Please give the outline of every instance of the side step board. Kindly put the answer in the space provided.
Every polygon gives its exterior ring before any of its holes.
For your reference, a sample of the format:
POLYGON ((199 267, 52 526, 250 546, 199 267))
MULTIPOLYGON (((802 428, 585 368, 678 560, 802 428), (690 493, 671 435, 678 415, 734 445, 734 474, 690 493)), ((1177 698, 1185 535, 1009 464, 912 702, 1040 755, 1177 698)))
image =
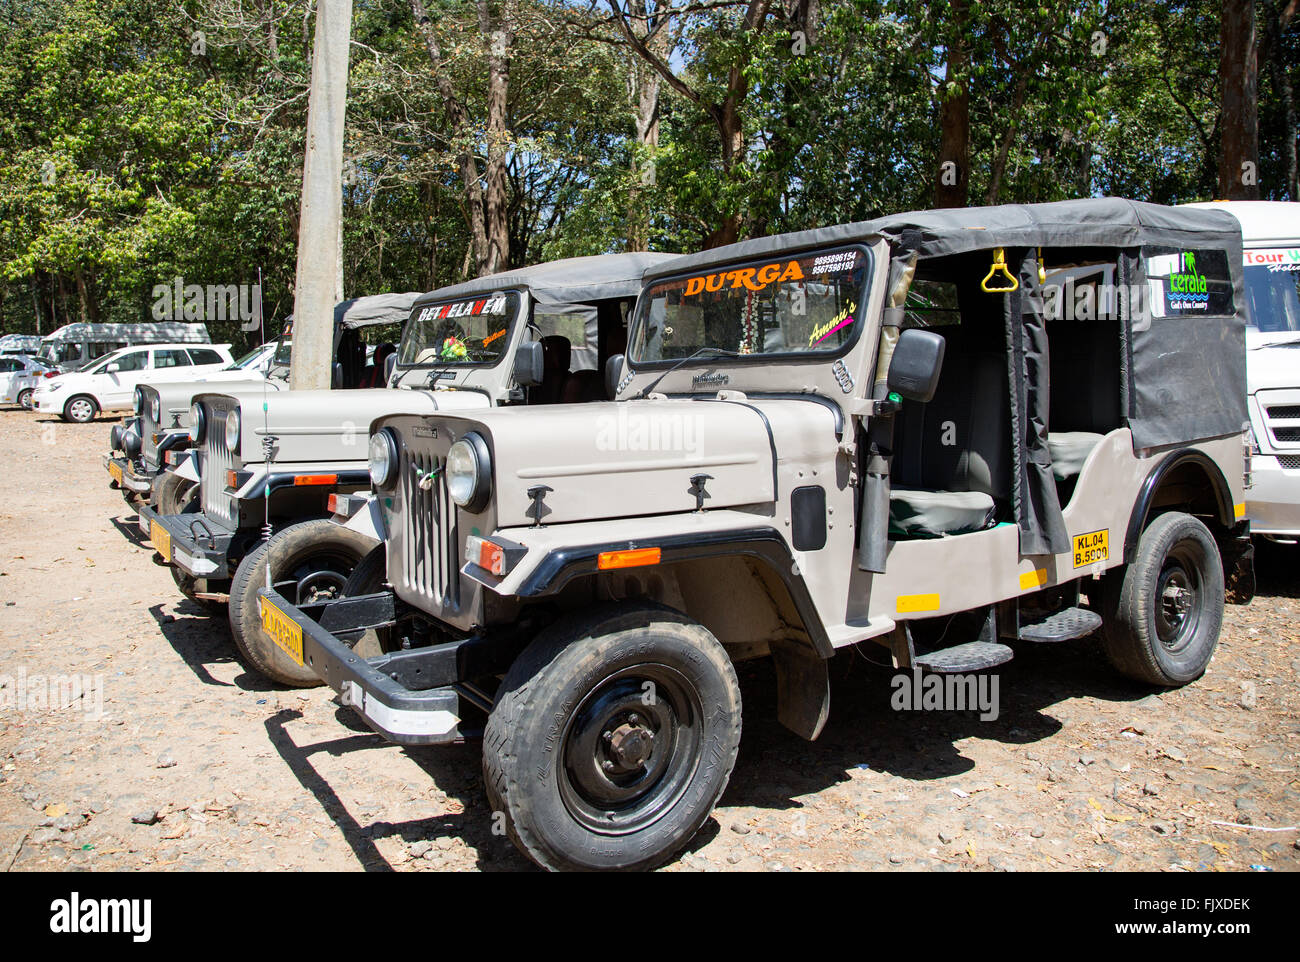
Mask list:
POLYGON ((1013 659, 1014 653, 1010 647, 998 643, 985 641, 974 641, 915 656, 913 664, 925 670, 938 673, 967 673, 994 667, 1013 659))
POLYGON ((1035 621, 1021 624, 1018 635, 1021 640, 1039 643, 1054 643, 1084 637, 1102 626, 1102 618, 1094 612, 1078 607, 1073 607, 1059 611, 1035 621))

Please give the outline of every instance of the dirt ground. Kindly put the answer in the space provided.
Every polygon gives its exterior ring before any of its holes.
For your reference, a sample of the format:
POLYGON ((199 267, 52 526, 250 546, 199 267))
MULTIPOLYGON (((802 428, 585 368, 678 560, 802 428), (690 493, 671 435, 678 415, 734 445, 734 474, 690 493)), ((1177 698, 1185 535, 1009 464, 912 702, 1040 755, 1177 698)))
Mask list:
MULTIPOLYGON (((135 513, 109 485, 101 461, 112 420, 82 426, 3 408, 0 429, 8 483, 0 507, 0 810, 0 870, 125 869, 512 870, 530 867, 505 838, 494 835, 483 792, 477 745, 403 750, 374 736, 325 689, 283 692, 251 674, 234 657, 227 625, 184 600, 134 528, 135 513), (50 691, 50 675, 84 676, 80 701, 70 686, 50 691)), ((831 722, 817 743, 805 743, 775 723, 772 674, 761 665, 741 667, 745 729, 738 764, 718 810, 670 870, 1294 870, 1300 866, 1300 627, 1300 552, 1274 549, 1259 559, 1260 596, 1248 607, 1230 607, 1217 656, 1203 679, 1181 690, 1156 692, 1117 678, 1091 640, 1021 649, 999 675, 1001 715, 895 711, 882 649, 846 654, 835 661, 831 722)))

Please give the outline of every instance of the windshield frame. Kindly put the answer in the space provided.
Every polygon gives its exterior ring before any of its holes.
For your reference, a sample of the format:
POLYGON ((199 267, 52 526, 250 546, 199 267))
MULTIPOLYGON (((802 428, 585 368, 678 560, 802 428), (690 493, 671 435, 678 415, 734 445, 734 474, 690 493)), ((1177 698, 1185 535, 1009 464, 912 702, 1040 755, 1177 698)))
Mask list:
MULTIPOLYGON (((733 355, 720 348, 714 353, 653 360, 636 360, 631 353, 632 345, 650 309, 649 293, 652 288, 677 280, 685 280, 699 275, 700 268, 661 275, 643 286, 628 326, 626 364, 632 372, 653 372, 677 365, 683 370, 699 367, 713 367, 770 363, 793 364, 830 364, 848 355, 857 346, 866 325, 865 314, 857 318, 848 338, 833 351, 787 351, 767 353, 733 355)), ((851 250, 858 250, 864 255, 863 282, 858 298, 859 312, 868 306, 876 269, 875 256, 871 247, 859 241, 839 244, 770 252, 762 256, 742 260, 717 262, 704 268, 709 273, 737 270, 769 264, 775 261, 828 255, 851 250)), ((705 346, 696 351, 706 351, 705 346)))
MULTIPOLYGON (((434 363, 405 364, 400 360, 409 327, 418 310, 476 299, 478 295, 446 297, 413 304, 410 313, 402 327, 402 332, 397 345, 395 372, 427 370, 449 371, 484 370, 494 369, 513 355, 513 347, 520 319, 527 313, 528 323, 531 324, 533 301, 526 290, 518 287, 502 287, 485 292, 487 296, 498 294, 515 294, 519 301, 513 317, 508 320, 504 333, 504 345, 499 356, 494 361, 460 361, 441 359, 434 363)), ((399 376, 395 373, 394 380, 399 376)))

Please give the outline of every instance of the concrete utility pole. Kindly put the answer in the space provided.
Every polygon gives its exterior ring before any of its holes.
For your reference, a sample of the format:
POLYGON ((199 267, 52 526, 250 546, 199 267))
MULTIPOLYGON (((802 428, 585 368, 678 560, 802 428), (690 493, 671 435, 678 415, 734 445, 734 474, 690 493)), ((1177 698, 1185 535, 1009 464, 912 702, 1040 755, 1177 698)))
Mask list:
POLYGON ((342 243, 341 220, 343 148, 352 7, 352 0, 317 0, 297 260, 290 382, 291 390, 329 389, 333 362, 333 306, 342 296, 342 243))

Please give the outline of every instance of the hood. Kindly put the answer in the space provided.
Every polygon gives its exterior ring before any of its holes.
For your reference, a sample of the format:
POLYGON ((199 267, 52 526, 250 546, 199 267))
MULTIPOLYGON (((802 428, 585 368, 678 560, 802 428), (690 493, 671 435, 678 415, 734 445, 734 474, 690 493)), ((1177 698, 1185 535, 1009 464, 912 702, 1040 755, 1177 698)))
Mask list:
POLYGON ((476 429, 486 436, 494 463, 494 499, 498 525, 505 527, 531 524, 533 506, 527 490, 540 484, 553 489, 545 495, 544 524, 696 510, 697 498, 691 478, 704 473, 705 508, 765 504, 774 501, 775 473, 771 435, 763 415, 751 406, 732 402, 671 399, 662 401, 610 402, 493 409, 468 415, 451 429, 458 435, 476 429))
MULTIPOLYGON (((187 430, 191 424, 190 410, 195 398, 200 395, 214 391, 202 381, 181 381, 147 384, 140 385, 147 405, 154 395, 158 396, 160 403, 160 426, 166 430, 187 430)), ((264 383, 272 390, 280 390, 280 386, 274 381, 266 381, 259 377, 250 378, 247 372, 228 372, 244 374, 244 378, 237 382, 227 381, 222 384, 222 390, 233 389, 261 390, 264 383)))
POLYGON ((1263 341, 1255 343, 1248 338, 1247 370, 1248 390, 1252 394, 1260 390, 1300 387, 1300 334, 1290 334, 1291 342, 1270 343, 1263 341))
POLYGON ((476 392, 434 392, 377 388, 359 390, 275 391, 264 395, 258 390, 242 390, 237 393, 211 390, 207 394, 232 394, 239 402, 243 428, 241 432, 241 455, 246 462, 260 461, 262 457, 262 438, 268 434, 276 437, 276 462, 367 462, 370 424, 377 418, 393 414, 432 414, 441 409, 486 408, 489 402, 485 396, 476 392))

